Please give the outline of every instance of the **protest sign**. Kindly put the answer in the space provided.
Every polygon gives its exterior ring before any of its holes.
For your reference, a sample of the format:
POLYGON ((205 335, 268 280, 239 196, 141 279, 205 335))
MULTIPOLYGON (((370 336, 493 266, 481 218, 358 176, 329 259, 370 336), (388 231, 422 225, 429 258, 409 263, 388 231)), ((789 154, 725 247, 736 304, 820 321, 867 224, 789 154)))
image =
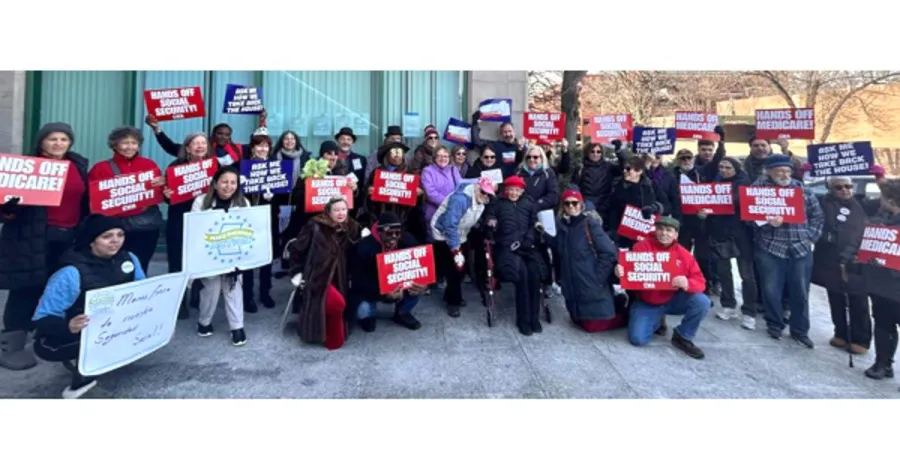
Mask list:
POLYGON ((481 177, 487 177, 493 182, 497 184, 503 184, 503 178, 502 169, 493 169, 491 170, 485 170, 480 173, 481 177))
POLYGON ((805 223, 805 206, 803 189, 799 187, 749 186, 742 186, 740 190, 739 200, 741 209, 740 219, 744 221, 765 221, 770 216, 782 216, 784 223, 801 224, 805 223))
POLYGON ((392 203, 407 206, 415 206, 418 198, 419 175, 405 173, 385 171, 376 168, 373 181, 373 191, 370 197, 373 202, 392 203))
POLYGON ((646 153, 657 155, 669 155, 674 153, 676 129, 670 128, 635 127, 633 130, 633 151, 638 154, 646 153))
POLYGON ((314 213, 323 211, 325 206, 331 198, 342 197, 347 201, 348 209, 353 209, 353 192, 349 185, 350 180, 344 176, 337 178, 308 178, 304 180, 305 190, 305 194, 304 209, 306 213, 314 213))
POLYGON ((471 133, 472 124, 450 117, 446 126, 443 138, 447 141, 459 144, 467 145, 472 142, 471 133))
POLYGON ((809 163, 813 166, 813 176, 818 177, 849 175, 868 175, 874 162, 874 153, 870 142, 839 143, 812 145, 807 146, 807 154, 809 163))
MULTIPOLYGON (((174 334, 179 308, 188 283, 188 274, 178 272, 98 289, 90 290, 85 293, 84 314, 91 320, 81 332, 77 367, 80 374, 86 376, 97 376, 130 364, 160 349, 169 343, 174 334)), ((130 260, 123 263, 122 269, 134 270, 134 263, 130 260)))
POLYGON ((159 121, 165 121, 195 118, 205 116, 205 108, 200 87, 188 87, 184 88, 144 90, 144 98, 148 113, 154 116, 159 121))
POLYGON ((478 111, 481 113, 480 120, 487 122, 506 122, 511 120, 512 99, 503 98, 499 99, 484 99, 478 106, 478 111))
POLYGON ((590 137, 590 143, 610 144, 615 139, 625 142, 633 140, 633 119, 631 113, 618 113, 616 114, 610 114, 594 116, 589 120, 589 124, 585 126, 584 134, 590 137))
POLYGON ((28 206, 39 206, 56 207, 60 205, 67 176, 71 166, 71 162, 67 160, 62 160, 30 157, 6 154, 0 154, 0 203, 4 203, 13 198, 19 198, 18 204, 28 206))
POLYGON ((733 202, 732 183, 704 183, 700 184, 690 183, 682 183, 680 186, 680 196, 682 211, 683 215, 696 215, 702 209, 711 210, 713 215, 733 215, 735 211, 733 202))
POLYGON ((719 137, 714 130, 719 123, 718 115, 714 113, 698 112, 690 112, 678 111, 675 116, 676 139, 683 139, 708 140, 716 142, 719 141, 719 137))
POLYGON ((527 139, 537 140, 558 141, 565 137, 565 132, 566 116, 561 113, 540 113, 528 112, 524 114, 524 124, 523 137, 527 139))
POLYGON ((233 84, 229 84, 226 86, 223 110, 223 114, 251 114, 249 115, 261 114, 263 107, 263 96, 261 87, 251 87, 233 84))
POLYGON ((240 161, 241 173, 241 184, 244 194, 252 194, 269 192, 275 194, 289 194, 293 186, 292 178, 295 161, 286 159, 278 161, 261 161, 244 159, 240 161))
POLYGON ((900 271, 900 229, 894 227, 879 225, 869 225, 865 227, 861 245, 857 253, 857 263, 875 263, 889 269, 900 271))
POLYGON ((619 264, 623 267, 624 275, 620 280, 621 288, 625 290, 676 290, 672 283, 676 267, 676 262, 667 251, 656 252, 648 251, 619 251, 619 264))
POLYGON ((167 187, 173 190, 170 200, 170 204, 177 204, 192 200, 198 196, 207 192, 213 176, 218 169, 218 162, 216 158, 208 158, 198 162, 188 163, 167 168, 166 175, 167 187))
POLYGON ((408 248, 377 254, 377 267, 379 278, 379 288, 382 295, 389 293, 401 285, 406 289, 414 283, 423 286, 427 286, 436 282, 435 264, 432 244, 408 248))
POLYGON ((272 263, 272 252, 271 213, 269 205, 248 207, 233 207, 227 212, 221 209, 189 212, 184 215, 182 266, 184 271, 193 279, 201 278, 233 272, 237 269, 248 270, 272 263))
POLYGON ((617 231, 618 235, 629 239, 638 241, 643 240, 646 236, 654 231, 655 223, 657 217, 654 213, 649 220, 644 218, 640 209, 631 205, 626 205, 622 218, 617 231))
POLYGON ((811 140, 815 138, 814 108, 798 108, 794 109, 755 110, 755 138, 772 140, 783 139, 806 139, 811 140))
POLYGON ((160 172, 154 169, 142 172, 118 175, 112 178, 100 180, 93 180, 89 182, 89 197, 91 213, 98 213, 108 216, 116 216, 125 217, 138 214, 145 208, 163 203, 163 196, 162 187, 155 187, 151 185, 152 180, 160 176, 160 172))

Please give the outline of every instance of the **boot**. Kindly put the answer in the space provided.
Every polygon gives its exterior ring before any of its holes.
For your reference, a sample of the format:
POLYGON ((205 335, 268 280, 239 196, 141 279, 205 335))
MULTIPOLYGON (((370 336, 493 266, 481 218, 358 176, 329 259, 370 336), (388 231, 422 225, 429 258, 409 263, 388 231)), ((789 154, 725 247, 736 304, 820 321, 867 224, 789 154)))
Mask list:
POLYGON ((260 295, 260 300, 263 306, 268 309, 271 309, 275 307, 275 302, 268 291, 263 291, 260 295))
POLYGON ((244 312, 249 313, 258 313, 258 308, 253 298, 252 294, 244 294, 243 296, 244 312))
POLYGON ((0 367, 16 371, 29 369, 36 366, 37 362, 32 352, 28 351, 25 347, 27 339, 27 331, 9 331, 0 333, 0 367))
POLYGON ((869 378, 878 380, 886 378, 893 378, 894 376, 892 367, 893 359, 898 343, 898 336, 896 332, 880 329, 876 327, 874 330, 874 336, 876 355, 875 364, 865 371, 865 375, 869 378))

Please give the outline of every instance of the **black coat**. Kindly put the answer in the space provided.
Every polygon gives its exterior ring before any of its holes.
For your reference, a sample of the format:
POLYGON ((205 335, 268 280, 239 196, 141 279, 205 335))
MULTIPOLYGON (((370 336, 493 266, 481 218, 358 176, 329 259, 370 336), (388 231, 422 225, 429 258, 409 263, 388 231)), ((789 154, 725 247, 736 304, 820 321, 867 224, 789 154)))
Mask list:
POLYGON ((591 201, 598 210, 603 211, 612 189, 612 182, 615 177, 614 172, 615 168, 614 164, 604 159, 595 162, 588 159, 583 160, 583 166, 575 170, 571 182, 576 185, 586 201, 591 201))
MULTIPOLYGON (((301 176, 297 181, 290 195, 289 199, 293 207, 288 224, 282 236, 281 245, 282 246, 292 239, 297 237, 300 232, 309 220, 317 214, 315 213, 305 213, 305 181, 301 176)), ((338 159, 331 171, 331 175, 345 176, 349 173, 346 161, 338 159)), ((363 183, 361 180, 358 184, 358 188, 362 188, 363 183)), ((354 199, 354 205, 356 204, 355 197, 354 199)))
POLYGON ((544 235, 559 255, 561 286, 568 312, 574 321, 597 320, 612 319, 615 315, 612 287, 609 282, 618 258, 618 250, 603 230, 601 222, 583 213, 573 218, 559 217, 556 222, 557 233, 555 237, 544 235))
POLYGON ((736 244, 741 257, 752 259, 752 229, 744 222, 740 220, 739 187, 748 186, 752 183, 746 173, 741 171, 732 178, 720 182, 732 182, 733 203, 736 213, 732 215, 712 215, 707 218, 706 223, 707 232, 710 242, 712 254, 716 258, 723 258, 716 255, 715 247, 721 244, 736 244))
POLYGON ((670 214, 670 207, 668 199, 659 185, 652 181, 645 175, 641 175, 641 180, 637 184, 630 183, 621 178, 617 178, 613 183, 613 187, 606 210, 603 214, 604 224, 608 232, 612 234, 616 233, 627 205, 631 205, 641 209, 652 205, 654 214, 670 214))
MULTIPOLYGON (((896 302, 900 302, 900 271, 895 270, 880 266, 874 263, 869 263, 862 266, 864 276, 864 280, 867 293, 888 299, 896 302)), ((880 211, 870 219, 869 225, 884 225, 900 231, 900 214, 891 214, 885 211, 880 211)))
POLYGON ((532 199, 524 193, 516 203, 504 197, 487 206, 482 217, 484 221, 497 220, 497 225, 492 232, 494 241, 496 245, 508 248, 517 241, 522 247, 527 248, 533 247, 537 239, 537 233, 534 227, 537 220, 537 207, 532 199))
POLYGON ((852 294, 864 294, 865 290, 861 267, 852 263, 860 246, 867 221, 864 210, 856 199, 841 200, 830 195, 825 195, 818 198, 824 214, 825 220, 821 238, 815 243, 813 258, 813 269, 811 282, 830 290, 852 294), (843 280, 840 267, 842 263, 846 268, 847 281, 843 280), (844 221, 839 220, 838 216, 843 216, 844 221))
POLYGON ((525 192, 535 203, 537 207, 537 211, 541 211, 549 209, 555 209, 559 203, 559 189, 557 177, 555 171, 549 168, 545 168, 530 174, 527 170, 520 168, 517 175, 525 180, 526 185, 525 192))
MULTIPOLYGON (((0 289, 17 289, 44 285, 50 276, 47 255, 47 214, 46 207, 36 206, 17 206, 12 213, 2 213, 2 229, 0 229, 0 289)), ((77 171, 85 186, 85 191, 80 204, 81 220, 89 214, 88 160, 77 153, 68 152, 64 158, 72 162, 72 170, 77 171)))
POLYGON ((485 171, 498 169, 502 171, 501 166, 496 162, 499 162, 499 157, 495 162, 495 164, 491 167, 485 167, 484 163, 479 159, 478 159, 470 165, 466 173, 462 178, 469 179, 478 178, 482 176, 481 173, 485 171))

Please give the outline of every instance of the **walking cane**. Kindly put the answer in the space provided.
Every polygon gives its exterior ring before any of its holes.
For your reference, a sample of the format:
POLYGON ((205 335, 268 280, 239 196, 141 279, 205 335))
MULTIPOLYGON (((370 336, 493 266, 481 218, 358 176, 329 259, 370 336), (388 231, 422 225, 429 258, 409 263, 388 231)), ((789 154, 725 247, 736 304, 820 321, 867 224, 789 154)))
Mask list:
MULTIPOLYGON (((849 367, 854 368, 851 334, 851 316, 848 296, 845 293, 845 297, 848 301, 848 308, 846 314, 846 327, 847 346, 849 358, 849 367)), ((848 283, 848 280, 846 272, 846 267, 844 264, 840 264, 841 274, 842 279, 846 287, 848 283)))

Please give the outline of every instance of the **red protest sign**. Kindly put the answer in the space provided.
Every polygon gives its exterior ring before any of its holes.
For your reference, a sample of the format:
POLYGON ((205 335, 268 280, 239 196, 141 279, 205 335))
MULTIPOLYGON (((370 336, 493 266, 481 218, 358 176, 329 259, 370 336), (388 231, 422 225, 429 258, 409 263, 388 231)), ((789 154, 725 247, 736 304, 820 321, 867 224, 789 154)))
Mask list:
POLYGON ((755 137, 768 140, 787 139, 815 139, 815 121, 813 108, 799 108, 795 109, 756 110, 756 124, 755 137))
POLYGON ((12 198, 17 197, 20 205, 56 207, 60 205, 68 172, 71 164, 69 160, 63 160, 39 158, 5 154, 0 154, 0 202, 5 202, 12 198))
POLYGON ((383 253, 377 255, 377 265, 380 293, 385 294, 389 293, 401 285, 406 288, 415 283, 423 286, 427 286, 436 282, 435 264, 432 244, 420 246, 383 253))
POLYGON ((741 210, 740 219, 744 221, 765 221, 770 216, 783 216, 783 223, 800 224, 805 223, 805 211, 804 194, 802 188, 796 187, 750 186, 740 187, 739 199, 741 210))
POLYGON ((900 271, 900 229, 894 227, 879 225, 870 225, 865 227, 862 242, 857 253, 858 263, 868 263, 872 261, 877 264, 890 269, 900 271))
POLYGON ((687 139, 719 141, 719 136, 713 131, 719 123, 718 115, 714 113, 698 112, 690 112, 678 111, 675 116, 676 139, 687 139))
POLYGON ((195 118, 205 116, 204 104, 200 87, 179 88, 148 90, 144 90, 144 98, 148 113, 152 115, 159 121, 165 121, 195 118))
POLYGON ((627 113, 619 113, 594 116, 590 118, 589 124, 585 126, 584 134, 590 137, 590 143, 610 144, 614 140, 618 139, 624 142, 631 141, 633 134, 633 119, 631 114, 627 113))
POLYGON ((691 184, 684 183, 680 185, 680 196, 682 211, 683 215, 696 215, 702 209, 706 209, 711 210, 713 215, 733 215, 735 212, 733 201, 732 188, 732 183, 719 183, 691 184))
POLYGON ((153 187, 150 182, 161 174, 157 169, 147 171, 120 175, 112 178, 100 180, 93 180, 89 182, 90 209, 91 213, 98 213, 108 216, 121 216, 125 217, 138 214, 145 208, 162 203, 163 196, 161 187, 153 187))
POLYGON ((305 187, 305 196, 304 209, 306 213, 322 212, 330 199, 337 197, 343 197, 347 201, 348 209, 353 209, 353 192, 349 185, 349 179, 345 177, 328 177, 324 178, 308 178, 304 181, 305 187))
POLYGON ((177 204, 192 200, 198 196, 207 192, 211 182, 212 177, 218 169, 218 161, 214 158, 208 158, 201 161, 174 166, 167 168, 166 175, 167 187, 173 190, 173 194, 170 198, 170 204, 177 204))
POLYGON ((524 114, 524 124, 523 137, 527 139, 536 140, 540 140, 555 141, 563 139, 565 135, 565 128, 566 118, 564 114, 560 113, 544 113, 528 112, 524 114))
POLYGON ((376 169, 373 182, 373 191, 370 197, 372 201, 386 203, 392 203, 407 206, 415 206, 417 202, 418 196, 417 191, 419 187, 419 175, 387 171, 376 169))
POLYGON ((676 290, 672 283, 677 264, 669 252, 635 251, 620 251, 619 256, 619 264, 623 267, 624 275, 620 280, 620 285, 623 290, 676 290))
POLYGON ((625 237, 629 239, 638 241, 643 240, 645 236, 653 232, 655 223, 657 217, 655 214, 649 219, 644 219, 640 209, 631 205, 626 205, 622 218, 617 231, 618 235, 625 237))

